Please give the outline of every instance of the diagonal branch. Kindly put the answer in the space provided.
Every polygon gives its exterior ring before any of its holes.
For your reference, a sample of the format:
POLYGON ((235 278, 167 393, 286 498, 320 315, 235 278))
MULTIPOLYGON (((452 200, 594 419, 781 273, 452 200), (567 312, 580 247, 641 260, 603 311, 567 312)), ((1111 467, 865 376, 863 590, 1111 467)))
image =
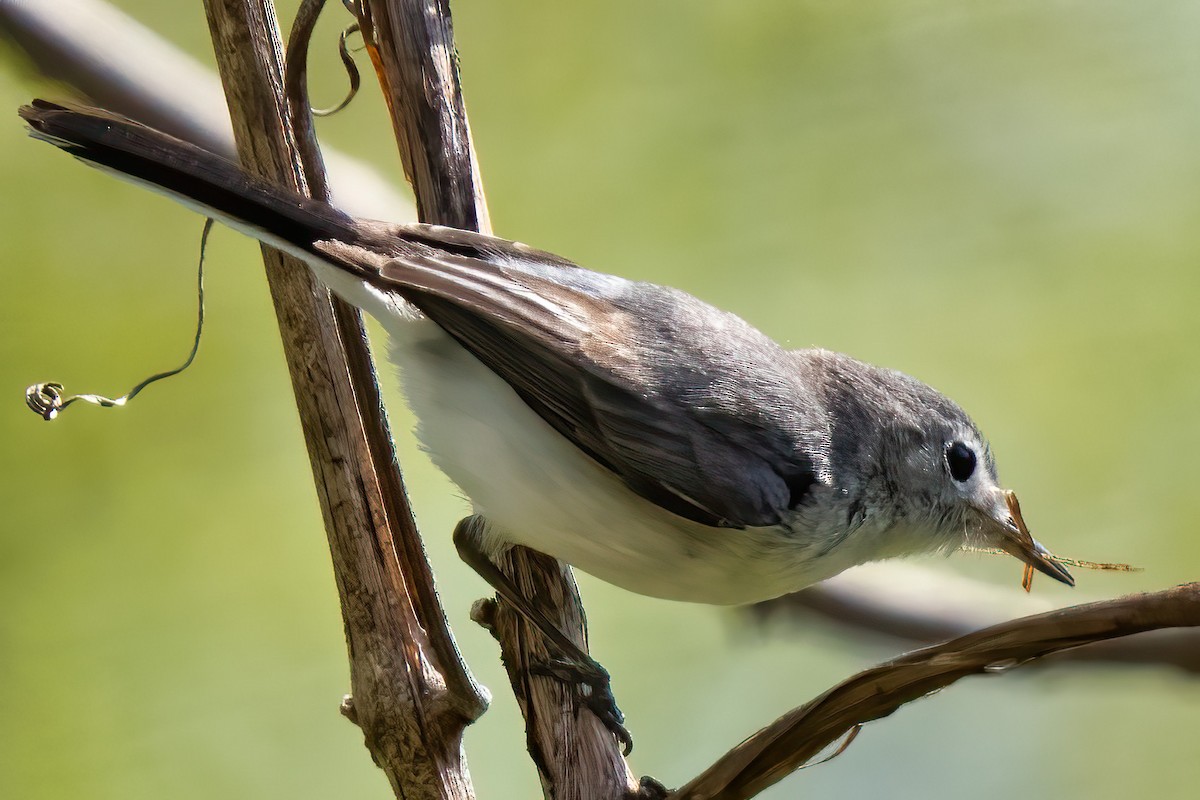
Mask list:
MULTIPOLYGON (((300 263, 264 247, 264 259, 328 536, 348 643, 353 698, 342 709, 362 730, 368 747, 399 797, 470 798, 473 793, 463 760, 461 739, 464 727, 480 715, 486 702, 458 655, 441 610, 399 474, 359 313, 315 285, 310 272, 300 263)), ((241 160, 246 168, 304 193, 322 170, 314 142, 305 138, 305 158, 300 157, 283 90, 282 53, 273 7, 265 0, 207 0, 206 9, 241 160)))
MULTIPOLYGON (((465 725, 482 713, 485 700, 460 661, 444 619, 404 493, 358 314, 314 285, 306 266, 264 249, 269 283, 329 541, 349 650, 353 701, 342 708, 361 728, 374 760, 384 770, 397 794, 409 798, 470 798, 472 791, 463 760, 461 736, 465 725)), ((91 0, 63 0, 53 4, 0 4, 0 26, 47 74, 64 80, 109 107, 156 124, 213 149, 232 155, 229 119, 221 112, 219 83, 207 71, 107 5, 91 0)), ((215 47, 228 94, 244 166, 298 190, 310 183, 300 165, 282 91, 282 60, 274 14, 268 3, 213 0, 207 5, 215 47)), ((381 215, 403 216, 394 193, 342 158, 338 172, 353 174, 357 190, 350 198, 372 197, 366 205, 381 215)))
MULTIPOLYGON (((1050 609, 1050 602, 1012 588, 985 584, 912 563, 890 562, 864 566, 802 591, 748 607, 744 610, 757 622, 792 622, 805 626, 820 618, 835 624, 843 631, 856 631, 885 640, 889 646, 895 643, 922 646, 960 636, 1013 618, 1050 609)), ((1038 663, 1058 665, 1065 660, 1081 665, 1172 666, 1191 678, 1200 676, 1200 629, 1176 628, 1154 631, 1135 637, 1115 639, 1056 655, 1053 659, 1038 663)))
MULTIPOLYGON (((52 3, 15 3, 0 1, 0 35, 18 48, 40 75, 61 82, 99 107, 108 109, 230 158, 237 157, 220 81, 214 71, 103 0, 58 0, 52 3)), ((411 202, 367 164, 328 148, 323 152, 341 208, 357 215, 379 219, 412 219, 416 216, 411 202)))
MULTIPOLYGON (((79 89, 94 101, 217 151, 233 154, 227 123, 220 112, 218 88, 208 72, 126 16, 99 0, 63 0, 56 4, 0 5, 0 31, 21 47, 41 71, 79 89)), ((561 797, 618 797, 634 785, 613 738, 589 714, 576 714, 573 696, 555 681, 528 676, 528 665, 546 659, 538 635, 530 633, 516 615, 501 607, 494 618, 513 687, 529 721, 529 740, 544 786, 561 797)), ((421 17, 420 25, 396 27, 391 15, 406 9, 419 16, 438 5, 416 3, 395 11, 381 3, 374 13, 377 28, 391 31, 386 38, 377 35, 371 51, 398 129, 406 130, 405 113, 424 113, 423 73, 410 71, 424 60, 420 53, 436 53, 442 58, 431 73, 444 83, 437 102, 456 109, 458 124, 427 126, 427 130, 451 132, 465 142, 457 157, 469 156, 470 169, 462 172, 419 166, 415 174, 429 177, 451 171, 469 190, 433 202, 430 219, 486 228, 486 215, 457 82, 456 68, 445 56, 454 53, 448 16, 421 17), (400 56, 382 41, 404 44, 408 56, 400 56), (464 213, 453 209, 468 198, 473 208, 464 213)), ((528 595, 546 599, 548 612, 577 641, 584 641, 582 608, 568 568, 532 551, 517 550, 506 568, 528 595)), ((404 218, 403 201, 372 172, 341 156, 331 171, 342 205, 357 213, 383 218, 404 218)), ((299 326, 300 333, 284 331, 284 338, 322 344, 332 354, 341 337, 349 347, 359 346, 358 335, 346 335, 344 324, 333 322, 317 297, 317 309, 307 311, 303 299, 280 326, 299 326), (300 318, 311 314, 326 320, 320 324, 300 318)), ((338 577, 339 590, 373 589, 361 607, 372 608, 398 584, 385 541, 370 545, 365 539, 357 550, 375 560, 370 580, 338 577)), ((376 409, 378 400, 371 385, 327 403, 337 414, 360 405, 376 409)), ((332 380, 323 365, 290 363, 301 351, 285 345, 294 381, 307 376, 332 380)), ((395 784, 404 767, 396 748, 372 751, 395 784)), ((405 145, 414 159, 447 152, 438 141, 415 139, 405 145)), ((397 647, 356 644, 350 616, 346 620, 352 653, 395 653, 397 647)), ((304 403, 328 396, 327 389, 297 383, 297 398, 304 403)), ((362 724, 364 710, 372 705, 368 692, 356 687, 352 712, 362 724)), ((331 546, 337 562, 349 563, 349 538, 331 546)), ((406 559, 424 559, 419 542, 403 546, 406 559)), ((318 474, 318 491, 340 483, 339 479, 318 474)), ((439 618, 428 626, 429 637, 443 636, 439 618)), ((334 360, 331 374, 347 374, 351 368, 334 360)), ((364 481, 369 486, 386 479, 381 476, 364 481)), ((405 680, 391 681, 399 694, 405 680)), ((419 197, 433 196, 417 184, 419 197)), ((357 446, 371 457, 369 443, 357 446)), ((386 512, 365 516, 387 519, 386 512)), ((425 653, 419 647, 405 655, 425 653)), ((330 505, 321 497, 327 516, 330 505)), ((274 112, 259 117, 271 121, 274 112)))
POLYGON ((670 797, 674 800, 741 800, 752 797, 808 762, 822 750, 862 724, 888 716, 903 705, 945 687, 968 675, 1011 670, 1053 653, 1083 645, 1163 628, 1200 626, 1200 582, 1154 593, 1133 595, 1118 599, 1081 605, 1014 620, 905 655, 855 675, 751 736, 670 797))

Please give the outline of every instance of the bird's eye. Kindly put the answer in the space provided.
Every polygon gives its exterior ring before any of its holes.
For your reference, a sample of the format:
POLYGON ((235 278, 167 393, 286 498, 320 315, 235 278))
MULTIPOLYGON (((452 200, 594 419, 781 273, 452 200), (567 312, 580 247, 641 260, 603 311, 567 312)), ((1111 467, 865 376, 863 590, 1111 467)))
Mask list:
POLYGON ((962 442, 953 442, 947 447, 945 456, 949 471, 953 479, 959 482, 965 482, 973 475, 977 461, 975 453, 970 447, 962 442))

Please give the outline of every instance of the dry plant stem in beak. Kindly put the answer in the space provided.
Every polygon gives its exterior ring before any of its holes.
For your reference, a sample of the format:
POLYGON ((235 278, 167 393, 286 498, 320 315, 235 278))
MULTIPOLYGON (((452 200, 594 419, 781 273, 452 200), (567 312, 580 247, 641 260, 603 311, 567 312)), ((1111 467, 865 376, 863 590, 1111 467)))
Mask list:
POLYGON ((1027 565, 1021 585, 1028 590, 1032 581, 1032 568, 1070 586, 1075 586, 1075 580, 1066 568, 1053 559, 1052 555, 1032 537, 1023 519, 1015 493, 1007 490, 1004 495, 1010 517, 1009 524, 1003 526, 999 546, 1006 552, 1022 561, 1027 565))

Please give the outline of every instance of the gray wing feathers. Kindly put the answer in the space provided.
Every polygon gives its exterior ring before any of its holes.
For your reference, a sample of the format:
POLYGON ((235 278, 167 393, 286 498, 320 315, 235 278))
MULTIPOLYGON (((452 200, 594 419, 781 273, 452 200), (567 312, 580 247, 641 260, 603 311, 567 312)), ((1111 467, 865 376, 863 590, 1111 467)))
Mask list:
POLYGON ((162 189, 240 225, 253 235, 270 234, 268 241, 317 254, 362 279, 409 299, 507 382, 539 416, 644 497, 681 516, 711 525, 752 526, 773 524, 802 497, 820 470, 805 456, 812 421, 798 418, 798 409, 816 409, 789 380, 779 348, 744 323, 678 292, 582 270, 558 257, 518 244, 464 231, 421 225, 390 225, 354 219, 330 207, 259 180, 219 157, 127 120, 92 110, 68 108, 38 101, 20 112, 37 135, 93 164, 162 189))
POLYGON ((378 267, 378 285, 404 296, 503 378, 539 416, 643 497, 680 516, 712 526, 741 527, 775 525, 813 483, 819 468, 804 455, 805 422, 786 412, 804 406, 803 387, 793 387, 781 348, 739 319, 674 290, 593 273, 526 247, 456 230, 444 247, 437 239, 445 229, 413 226, 422 236, 405 238, 410 226, 396 226, 387 232, 396 253, 378 267))

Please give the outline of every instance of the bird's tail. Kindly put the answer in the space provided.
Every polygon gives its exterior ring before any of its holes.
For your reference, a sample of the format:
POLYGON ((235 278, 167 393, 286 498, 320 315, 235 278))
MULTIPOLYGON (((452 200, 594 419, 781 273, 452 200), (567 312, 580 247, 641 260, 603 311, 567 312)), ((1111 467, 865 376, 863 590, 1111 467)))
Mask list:
POLYGON ((18 110, 34 137, 49 142, 94 167, 164 195, 280 249, 302 256, 312 253, 312 242, 332 239, 354 243, 359 226, 353 218, 327 204, 303 196, 250 175, 234 163, 208 151, 115 114, 89 108, 62 106, 39 99, 18 110))

